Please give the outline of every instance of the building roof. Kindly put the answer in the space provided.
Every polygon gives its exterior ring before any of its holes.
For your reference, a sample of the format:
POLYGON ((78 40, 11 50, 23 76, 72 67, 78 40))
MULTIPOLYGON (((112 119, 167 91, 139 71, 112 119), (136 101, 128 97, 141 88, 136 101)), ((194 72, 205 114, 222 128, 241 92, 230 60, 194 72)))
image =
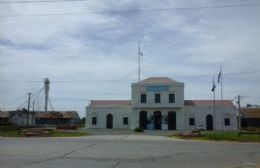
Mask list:
POLYGON ((36 112, 36 118, 53 118, 51 119, 59 118, 63 118, 70 119, 79 118, 79 116, 77 112, 75 111, 68 111, 60 112, 54 111, 56 112, 36 112))
POLYGON ((152 77, 145 79, 139 82, 142 84, 168 84, 177 83, 177 81, 172 79, 168 77, 152 77))
POLYGON ((79 118, 79 116, 77 112, 75 111, 67 111, 63 113, 63 118, 79 118))
MULTIPOLYGON (((189 106, 204 107, 213 107, 214 105, 214 101, 212 100, 185 100, 184 102, 185 106, 189 106)), ((234 107, 233 102, 232 104, 232 100, 222 100, 222 107, 226 108, 230 108, 234 107)), ((221 100, 215 100, 215 107, 221 107, 221 100)))
POLYGON ((91 100, 91 102, 89 106, 90 107, 105 106, 131 106, 131 100, 91 100))
POLYGON ((0 111, 0 118, 8 118, 9 116, 9 112, 0 111))
POLYGON ((260 118, 260 108, 242 108, 241 107, 240 112, 243 113, 244 117, 247 118, 260 118))

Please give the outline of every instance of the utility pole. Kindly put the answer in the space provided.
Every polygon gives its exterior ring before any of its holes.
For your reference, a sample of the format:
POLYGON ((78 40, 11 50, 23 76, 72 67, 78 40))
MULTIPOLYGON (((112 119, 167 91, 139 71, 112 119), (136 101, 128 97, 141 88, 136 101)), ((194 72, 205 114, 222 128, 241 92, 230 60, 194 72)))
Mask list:
POLYGON ((33 100, 33 111, 32 116, 33 114, 32 121, 32 125, 35 125, 35 114, 36 116, 35 111, 35 100, 33 100))
POLYGON ((48 78, 45 78, 44 80, 45 94, 45 101, 44 108, 44 112, 47 112, 48 110, 48 102, 49 90, 49 86, 50 82, 48 78))
POLYGON ((29 125, 29 116, 30 108, 30 104, 31 94, 33 93, 28 93, 28 103, 27 116, 27 128, 29 125))
POLYGON ((238 102, 237 100, 238 108, 238 127, 239 133, 241 130, 241 121, 240 108, 240 98, 241 98, 239 94, 238 96, 238 102))

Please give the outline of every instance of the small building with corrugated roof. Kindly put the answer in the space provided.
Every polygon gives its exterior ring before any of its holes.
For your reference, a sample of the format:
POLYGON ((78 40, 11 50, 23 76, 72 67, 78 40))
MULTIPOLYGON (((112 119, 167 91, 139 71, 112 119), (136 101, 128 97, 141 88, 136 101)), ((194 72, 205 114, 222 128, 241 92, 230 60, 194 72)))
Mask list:
POLYGON ((259 129, 260 125, 260 108, 258 107, 248 107, 246 108, 242 108, 241 107, 240 112, 242 115, 242 122, 241 120, 242 127, 258 127, 259 129))
POLYGON ((36 125, 41 126, 71 126, 78 125, 80 120, 80 118, 77 111, 50 111, 48 112, 36 112, 36 114, 35 121, 36 125))
POLYGON ((167 77, 151 77, 131 85, 131 100, 91 100, 89 105, 86 108, 86 128, 106 128, 111 129, 115 128, 120 129, 134 129, 138 127, 150 130, 194 130, 199 127, 208 130, 237 130, 238 127, 237 122, 237 111, 231 100, 184 100, 184 83, 167 77))

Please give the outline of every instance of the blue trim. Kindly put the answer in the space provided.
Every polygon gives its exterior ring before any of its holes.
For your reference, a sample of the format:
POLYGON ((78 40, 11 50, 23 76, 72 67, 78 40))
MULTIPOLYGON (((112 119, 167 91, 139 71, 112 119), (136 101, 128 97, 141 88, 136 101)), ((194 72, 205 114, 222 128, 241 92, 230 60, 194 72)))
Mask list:
POLYGON ((146 89, 146 91, 154 92, 158 92, 169 91, 169 86, 147 86, 146 89))

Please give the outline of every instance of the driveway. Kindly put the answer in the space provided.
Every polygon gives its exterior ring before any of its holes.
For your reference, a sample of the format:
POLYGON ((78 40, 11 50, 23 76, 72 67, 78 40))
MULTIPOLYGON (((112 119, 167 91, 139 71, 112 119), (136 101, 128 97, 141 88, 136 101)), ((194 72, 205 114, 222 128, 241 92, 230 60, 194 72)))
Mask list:
POLYGON ((165 168, 171 167, 190 168, 217 168, 226 167, 224 168, 256 167, 260 165, 260 144, 254 143, 219 142, 194 141, 173 139, 162 136, 140 135, 96 135, 92 136, 73 138, 0 138, 0 168, 55 168, 80 168, 84 167, 99 168, 146 168, 165 168))

